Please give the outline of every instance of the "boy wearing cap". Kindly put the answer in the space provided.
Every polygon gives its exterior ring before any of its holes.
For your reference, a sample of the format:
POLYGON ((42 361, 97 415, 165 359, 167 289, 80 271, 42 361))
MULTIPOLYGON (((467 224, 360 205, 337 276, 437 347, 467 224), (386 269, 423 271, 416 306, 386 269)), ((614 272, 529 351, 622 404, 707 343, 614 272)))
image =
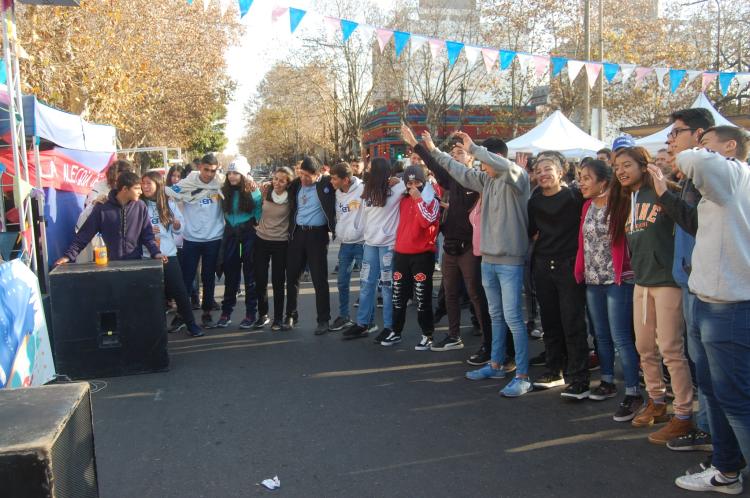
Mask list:
POLYGON ((616 153, 619 149, 635 147, 636 145, 635 141, 631 135, 627 134, 619 135, 613 142, 612 149, 612 154, 616 153))

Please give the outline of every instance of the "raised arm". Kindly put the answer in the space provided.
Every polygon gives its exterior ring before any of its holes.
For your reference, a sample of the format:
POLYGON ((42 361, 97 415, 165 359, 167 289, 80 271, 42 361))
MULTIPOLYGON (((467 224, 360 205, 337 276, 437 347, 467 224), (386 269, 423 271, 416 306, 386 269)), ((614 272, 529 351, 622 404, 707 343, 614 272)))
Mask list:
POLYGON ((465 188, 479 192, 481 192, 488 178, 488 174, 467 167, 454 159, 448 154, 440 151, 434 144, 429 133, 425 131, 422 135, 424 147, 429 150, 432 156, 441 167, 454 179, 465 188))
POLYGON ((717 153, 704 149, 690 149, 679 153, 676 160, 678 167, 687 177, 691 179, 704 198, 721 205, 732 201, 743 174, 748 174, 742 169, 748 167, 735 160, 726 158, 717 153))

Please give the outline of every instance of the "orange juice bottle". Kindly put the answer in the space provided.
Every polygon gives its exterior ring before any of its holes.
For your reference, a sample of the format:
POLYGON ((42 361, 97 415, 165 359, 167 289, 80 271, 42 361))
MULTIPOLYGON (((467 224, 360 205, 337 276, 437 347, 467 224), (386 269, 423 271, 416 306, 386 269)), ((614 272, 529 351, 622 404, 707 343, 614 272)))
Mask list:
POLYGON ((95 262, 98 265, 107 265, 108 261, 108 257, 106 244, 105 244, 101 234, 97 234, 92 242, 95 262))

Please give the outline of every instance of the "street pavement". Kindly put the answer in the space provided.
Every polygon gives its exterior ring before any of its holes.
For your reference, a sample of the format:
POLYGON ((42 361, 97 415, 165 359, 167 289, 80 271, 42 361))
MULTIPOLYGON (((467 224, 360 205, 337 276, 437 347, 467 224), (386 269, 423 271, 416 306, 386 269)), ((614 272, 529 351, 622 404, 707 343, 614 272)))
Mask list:
MULTIPOLYGON (((465 359, 480 346, 480 338, 472 335, 468 311, 464 310, 462 334, 467 348, 449 352, 419 352, 412 349, 420 337, 414 307, 410 307, 403 343, 390 349, 374 344, 371 338, 342 342, 340 332, 314 337, 315 307, 311 284, 305 283, 300 296, 301 326, 289 332, 243 331, 236 328, 245 311, 240 304, 228 329, 213 329, 197 340, 180 333, 170 337, 170 372, 96 380, 92 383, 95 438, 100 491, 102 497, 239 497, 272 494, 290 497, 575 497, 688 496, 672 483, 687 467, 704 459, 707 453, 677 453, 647 442, 649 431, 611 420, 621 396, 604 402, 561 400, 560 389, 534 392, 517 399, 500 398, 498 391, 507 381, 467 381, 465 359), (278 475, 282 488, 271 492, 260 486, 261 481, 278 475)), ((336 275, 330 275, 332 310, 337 310, 336 275)), ((531 355, 539 353, 542 343, 531 340, 531 355)), ((438 325, 437 336, 446 333, 446 319, 438 325)), ((332 269, 337 248, 332 245, 329 260, 332 269)), ((542 367, 532 367, 531 376, 542 374, 542 367)))

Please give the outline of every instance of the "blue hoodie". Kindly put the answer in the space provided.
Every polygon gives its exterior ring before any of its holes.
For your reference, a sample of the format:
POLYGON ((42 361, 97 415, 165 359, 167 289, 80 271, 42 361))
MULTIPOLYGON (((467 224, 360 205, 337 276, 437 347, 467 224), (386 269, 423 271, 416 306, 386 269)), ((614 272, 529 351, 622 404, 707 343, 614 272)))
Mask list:
POLYGON ((692 181, 688 179, 681 182, 682 189, 679 195, 668 191, 658 198, 658 202, 663 208, 666 214, 675 221, 674 254, 672 273, 675 282, 682 288, 688 288, 688 281, 692 267, 692 255, 695 244, 695 236, 697 232, 697 205, 702 197, 695 187, 692 181))

